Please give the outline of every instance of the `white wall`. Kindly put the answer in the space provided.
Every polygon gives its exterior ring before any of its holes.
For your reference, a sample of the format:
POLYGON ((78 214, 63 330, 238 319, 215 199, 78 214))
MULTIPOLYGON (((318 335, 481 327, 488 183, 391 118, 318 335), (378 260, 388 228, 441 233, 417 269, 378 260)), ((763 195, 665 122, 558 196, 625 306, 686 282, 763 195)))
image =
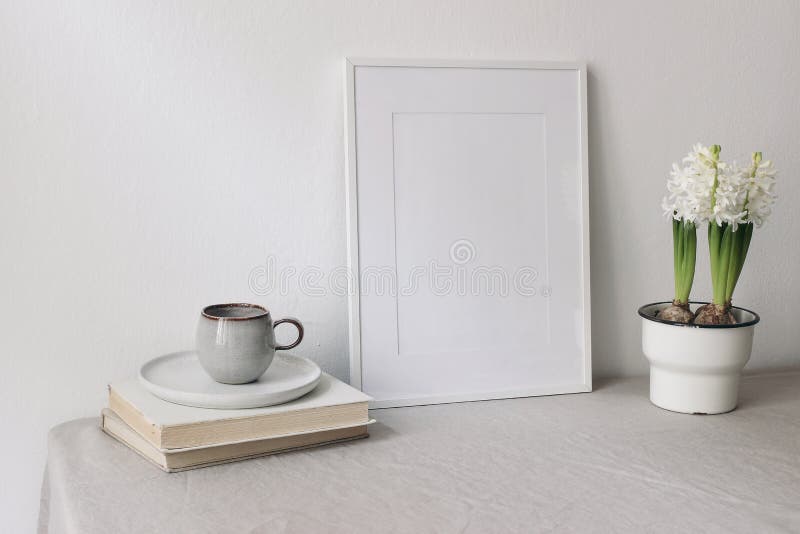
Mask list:
MULTIPOLYGON (((486 1, 293 1, 226 4, 207 1, 173 3, 115 2, 32 3, 24 0, 0 3, 0 293, 2 456, 4 466, 0 515, 20 532, 33 530, 48 427, 70 418, 96 415, 104 402, 106 381, 133 374, 144 359, 192 345, 195 317, 202 304, 230 300, 266 302, 277 316, 294 314, 306 321, 308 338, 299 350, 339 377, 346 377, 346 303, 343 297, 255 296, 248 287, 248 274, 272 253, 282 265, 333 267, 346 263, 342 130, 342 58, 346 55, 445 58, 586 60, 590 70, 589 89, 594 357, 596 374, 643 374, 636 309, 642 303, 672 297, 670 231, 658 208, 667 170, 696 140, 723 145, 723 156, 761 149, 784 171, 778 188, 782 197, 772 222, 757 232, 735 301, 762 313, 750 370, 762 370, 798 364, 796 308, 800 302, 798 230, 800 97, 800 39, 796 26, 800 11, 796 2, 486 1)), ((701 254, 695 296, 709 296, 707 259, 701 254)))

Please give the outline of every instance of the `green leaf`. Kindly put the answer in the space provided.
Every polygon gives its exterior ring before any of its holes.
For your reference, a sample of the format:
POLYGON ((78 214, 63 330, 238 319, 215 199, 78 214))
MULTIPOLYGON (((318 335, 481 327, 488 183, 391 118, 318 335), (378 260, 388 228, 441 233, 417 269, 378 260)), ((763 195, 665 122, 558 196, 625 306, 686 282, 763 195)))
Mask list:
POLYGON ((712 274, 713 294, 713 299, 714 303, 721 306, 726 303, 726 291, 729 265, 732 249, 732 231, 730 225, 724 223, 716 274, 715 278, 712 274))
POLYGON ((693 223, 687 223, 686 255, 684 260, 683 285, 680 302, 688 303, 694 278, 696 263, 696 245, 697 241, 696 228, 693 223))
POLYGON ((732 294, 741 274, 747 255, 754 228, 754 224, 751 222, 739 228, 742 233, 740 237, 741 241, 738 258, 737 259, 736 271, 734 277, 733 286, 730 291, 729 300, 732 298, 732 294))
POLYGON ((731 247, 728 264, 725 291, 725 303, 730 302, 735 287, 737 272, 740 272, 740 254, 743 243, 744 229, 741 225, 736 230, 731 232, 731 247))
POLYGON ((682 242, 681 221, 672 218, 673 240, 674 266, 674 285, 675 299, 679 298, 681 283, 682 248, 682 242))

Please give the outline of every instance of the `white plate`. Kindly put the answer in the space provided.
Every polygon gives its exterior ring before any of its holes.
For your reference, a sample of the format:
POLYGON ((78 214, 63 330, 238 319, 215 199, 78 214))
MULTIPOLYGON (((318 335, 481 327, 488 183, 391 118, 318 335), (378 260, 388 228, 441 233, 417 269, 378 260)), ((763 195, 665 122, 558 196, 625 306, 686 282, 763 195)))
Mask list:
POLYGON ((280 404, 299 398, 315 388, 321 378, 321 370, 316 364, 305 358, 285 353, 277 353, 267 371, 255 382, 238 385, 229 385, 216 382, 204 371, 199 362, 195 351, 183 351, 160 356, 144 364, 139 371, 139 380, 154 395, 164 400, 183 405, 207 408, 226 409, 254 408, 280 404))

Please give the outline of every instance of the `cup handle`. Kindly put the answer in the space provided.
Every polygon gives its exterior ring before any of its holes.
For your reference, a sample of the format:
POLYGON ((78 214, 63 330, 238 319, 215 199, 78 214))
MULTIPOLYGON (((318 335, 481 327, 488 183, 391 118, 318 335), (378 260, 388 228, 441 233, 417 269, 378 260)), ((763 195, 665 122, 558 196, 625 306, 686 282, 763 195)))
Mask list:
POLYGON ((298 335, 295 341, 288 345, 284 345, 276 346, 274 350, 287 350, 295 347, 300 344, 303 338, 304 334, 304 330, 303 326, 299 320, 292 318, 284 318, 274 322, 273 328, 277 327, 280 323, 290 323, 294 325, 298 331, 298 335))

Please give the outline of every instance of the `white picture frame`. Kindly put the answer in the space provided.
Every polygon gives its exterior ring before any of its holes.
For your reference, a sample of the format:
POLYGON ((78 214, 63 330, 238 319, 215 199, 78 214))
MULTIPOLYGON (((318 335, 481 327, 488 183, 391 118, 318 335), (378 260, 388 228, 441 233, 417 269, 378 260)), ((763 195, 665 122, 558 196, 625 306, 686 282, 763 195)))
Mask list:
POLYGON ((414 60, 346 58, 345 65, 347 243, 349 272, 350 383, 374 397, 371 407, 380 408, 592 391, 586 69, 582 63, 563 62, 414 60), (448 234, 453 238, 449 251, 456 286, 470 289, 464 294, 445 292, 400 280, 414 281, 426 260, 432 271, 448 234), (394 295, 371 288, 370 273, 394 271, 394 295), (501 273, 505 266, 509 281, 515 264, 513 293, 490 292, 490 283, 503 289, 501 273), (517 275, 527 266, 531 287, 524 293, 517 275), (471 282, 461 282, 475 257, 485 262, 470 271, 471 282), (490 270, 494 279, 482 276, 490 270))

